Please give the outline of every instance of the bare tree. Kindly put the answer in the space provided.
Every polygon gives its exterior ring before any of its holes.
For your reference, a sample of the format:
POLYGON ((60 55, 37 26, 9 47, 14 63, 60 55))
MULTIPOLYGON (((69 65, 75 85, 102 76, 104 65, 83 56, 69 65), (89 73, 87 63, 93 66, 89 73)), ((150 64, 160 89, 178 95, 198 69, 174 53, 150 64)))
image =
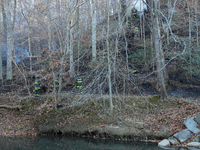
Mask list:
POLYGON ((126 0, 120 0, 121 6, 121 18, 123 18, 125 16, 126 12, 126 6, 127 8, 126 4, 126 0))
POLYGON ((46 0, 47 9, 47 13, 48 27, 48 48, 50 60, 51 62, 51 45, 52 41, 51 36, 51 18, 50 5, 50 1, 48 0, 46 0))
MULTIPOLYGON (((80 56, 81 46, 81 40, 80 27, 79 28, 80 24, 80 16, 79 12, 80 14, 79 6, 80 8, 79 4, 79 0, 76 0, 76 8, 77 6, 76 13, 76 29, 78 44, 77 42, 78 46, 78 60, 80 56)), ((79 72, 79 60, 78 63, 77 72, 79 72)))
POLYGON ((109 87, 110 101, 110 114, 113 114, 113 105, 112 94, 112 90, 111 75, 111 66, 110 55, 109 42, 108 42, 110 29, 109 28, 109 18, 110 20, 109 15, 109 11, 110 7, 109 4, 109 0, 106 1, 107 7, 107 13, 108 11, 107 18, 107 29, 106 33, 107 31, 106 38, 106 43, 107 53, 108 67, 108 83, 109 87))
POLYGON ((158 18, 157 0, 153 0, 153 4, 152 23, 153 41, 153 45, 155 49, 156 55, 156 60, 157 74, 157 78, 158 90, 159 90, 161 94, 161 98, 162 100, 166 100, 168 97, 166 87, 167 79, 166 74, 166 70, 164 60, 162 45, 162 40, 160 34, 160 28, 158 18))
POLYGON ((7 70, 6 79, 12 79, 12 54, 14 45, 13 40, 14 33, 13 28, 13 24, 11 16, 11 0, 6 0, 6 14, 7 18, 6 18, 7 34, 7 70))
POLYGON ((3 18, 3 25, 4 29, 5 39, 7 36, 7 30, 6 17, 5 4, 5 0, 1 0, 1 5, 3 18))
POLYGON ((197 35, 196 33, 197 38, 196 36, 197 40, 197 46, 199 46, 199 35, 198 37, 199 29, 198 25, 199 27, 198 23, 199 25, 198 17, 198 0, 195 0, 195 13, 196 19, 195 17, 196 21, 196 31, 197 35))
MULTIPOLYGON (((2 74, 3 73, 3 66, 2 66, 2 49, 0 45, 0 80, 3 80, 3 74, 2 74)), ((2 21, 0 20, 0 41, 2 40, 2 28, 1 28, 2 21)), ((2 16, 0 15, 0 16, 2 16)), ((2 11, 1 11, 2 12, 2 11)), ((1 14, 2 14, 2 13, 1 14)))
POLYGON ((93 60, 96 60, 96 9, 95 4, 96 6, 96 0, 91 0, 91 5, 92 19, 92 56, 93 60))
POLYGON ((101 2, 97 2, 100 0, 95 0, 96 2, 95 6, 96 8, 96 22, 97 24, 100 23, 101 19, 100 12, 99 14, 100 9, 99 8, 99 3, 101 2))
POLYGON ((69 40, 68 39, 69 43, 68 44, 70 45, 66 46, 70 49, 66 51, 70 52, 69 53, 70 59, 70 77, 73 77, 75 75, 74 64, 74 59, 73 61, 74 57, 73 47, 74 45, 74 27, 76 23, 75 15, 76 13, 75 8, 76 10, 76 5, 74 5, 73 0, 70 0, 69 5, 68 9, 67 7, 66 9, 66 13, 68 13, 71 15, 67 15, 67 21, 66 25, 67 29, 67 33, 66 35, 69 40))
MULTIPOLYGON (((26 21, 28 25, 28 49, 29 55, 30 69, 31 75, 32 73, 32 57, 31 42, 31 32, 32 28, 31 25, 32 27, 31 21, 32 23, 32 12, 30 11, 29 10, 26 16, 24 13, 24 11, 22 5, 22 0, 20 4, 21 4, 21 12, 26 21)), ((29 0, 28 5, 28 9, 31 10, 32 10, 32 2, 33 1, 29 0)))
MULTIPOLYGON (((30 71, 32 75, 32 60, 31 45, 31 20, 32 22, 31 15, 32 15, 30 11, 29 14, 29 18, 26 19, 28 24, 28 40, 29 54, 30 67, 30 71)), ((31 10, 32 8, 31 9, 32 4, 32 1, 30 0, 29 2, 29 6, 31 10)))

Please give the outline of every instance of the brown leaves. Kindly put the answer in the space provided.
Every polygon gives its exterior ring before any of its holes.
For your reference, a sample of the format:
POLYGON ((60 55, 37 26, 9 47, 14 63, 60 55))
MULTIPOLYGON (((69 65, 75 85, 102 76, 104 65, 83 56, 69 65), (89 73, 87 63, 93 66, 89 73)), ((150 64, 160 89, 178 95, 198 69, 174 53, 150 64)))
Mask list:
POLYGON ((0 118, 0 123, 1 121, 0 128, 0 134, 3 136, 26 136, 30 135, 33 136, 37 136, 37 130, 35 129, 33 121, 35 116, 28 116, 20 114, 19 116, 16 116, 16 111, 7 111, 3 110, 0 112, 4 114, 4 116, 0 118))
POLYGON ((162 126, 165 125, 167 125, 168 131, 172 132, 176 132, 185 129, 185 127, 183 123, 185 120, 193 116, 198 116, 196 115, 200 114, 200 104, 185 102, 187 101, 178 101, 176 105, 180 107, 167 109, 163 111, 161 111, 163 112, 157 115, 149 115, 149 116, 145 118, 146 127, 148 127, 151 131, 155 132, 159 132, 160 131, 162 126))

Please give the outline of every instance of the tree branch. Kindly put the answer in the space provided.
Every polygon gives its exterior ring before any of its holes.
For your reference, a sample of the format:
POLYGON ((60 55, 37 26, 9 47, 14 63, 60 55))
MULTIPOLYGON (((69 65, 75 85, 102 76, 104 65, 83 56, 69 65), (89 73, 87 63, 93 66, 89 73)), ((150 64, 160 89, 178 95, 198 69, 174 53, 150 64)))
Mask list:
POLYGON ((0 108, 15 109, 19 109, 21 112, 21 107, 23 106, 18 105, 14 106, 4 105, 0 105, 0 108))

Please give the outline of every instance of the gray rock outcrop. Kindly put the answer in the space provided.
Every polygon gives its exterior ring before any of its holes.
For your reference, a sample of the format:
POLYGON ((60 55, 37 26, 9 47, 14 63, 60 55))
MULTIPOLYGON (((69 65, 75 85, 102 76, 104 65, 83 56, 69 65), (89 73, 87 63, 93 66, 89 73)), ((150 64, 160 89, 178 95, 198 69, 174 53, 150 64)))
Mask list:
POLYGON ((198 134, 193 140, 193 142, 200 142, 200 134, 198 134))
POLYGON ((173 135, 173 137, 177 139, 178 141, 182 143, 183 142, 188 141, 186 140, 190 139, 191 135, 190 131, 188 129, 184 129, 186 130, 183 130, 173 135))
POLYGON ((200 114, 199 114, 196 119, 195 119, 198 124, 200 124, 200 114))
POLYGON ((194 148, 190 147, 186 150, 200 150, 199 148, 194 148))
POLYGON ((176 138, 168 138, 167 140, 169 141, 171 145, 175 145, 180 144, 177 140, 176 138))
MULTIPOLYGON (((184 125, 188 128, 186 129, 181 131, 175 134, 174 134, 172 138, 165 139, 159 143, 158 142, 158 146, 163 147, 167 149, 168 149, 170 145, 177 145, 182 143, 190 139, 191 137, 191 133, 196 133, 194 134, 200 133, 200 129, 197 128, 198 123, 200 126, 200 113, 194 121, 194 118, 196 117, 192 117, 184 121, 184 125)), ((190 147, 186 148, 188 150, 200 150, 200 134, 199 134, 192 140, 194 141, 189 143, 186 145, 190 147)), ((184 148, 180 148, 179 150, 184 150, 184 148)))
POLYGON ((170 142, 166 139, 162 140, 162 141, 158 143, 158 146, 163 147, 170 146, 170 142))
POLYGON ((193 117, 191 118, 190 118, 184 121, 184 124, 187 128, 188 129, 192 132, 196 134, 196 133, 200 132, 200 131, 197 127, 196 128, 197 124, 193 119, 195 118, 193 117))
POLYGON ((198 147, 200 147, 200 143, 198 142, 191 142, 187 144, 187 146, 198 147))

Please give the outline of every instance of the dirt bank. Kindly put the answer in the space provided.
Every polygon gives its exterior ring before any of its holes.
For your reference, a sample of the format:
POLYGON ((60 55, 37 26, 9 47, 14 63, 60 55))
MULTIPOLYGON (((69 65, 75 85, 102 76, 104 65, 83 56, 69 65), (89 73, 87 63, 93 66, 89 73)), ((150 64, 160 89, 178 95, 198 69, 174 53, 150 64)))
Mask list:
POLYGON ((1 123, 0 130, 0 134, 4 136, 25 136, 30 135, 35 136, 39 134, 44 135, 44 134, 80 136, 98 138, 109 138, 117 140, 146 140, 153 141, 157 140, 159 141, 170 136, 179 131, 186 128, 183 124, 184 120, 193 116, 200 114, 200 105, 198 101, 189 102, 188 99, 170 97, 168 101, 159 101, 159 96, 148 96, 144 97, 134 96, 126 96, 124 100, 121 104, 121 109, 117 109, 118 101, 124 97, 113 97, 115 108, 112 115, 109 112, 109 96, 99 97, 92 97, 69 94, 69 95, 62 95, 62 105, 55 112, 53 97, 46 97, 44 96, 39 98, 31 97, 27 97, 24 99, 19 99, 16 101, 17 97, 1 98, 3 103, 7 102, 7 104, 18 105, 22 106, 21 110, 16 109, 12 110, 3 108, 0 108, 0 113, 2 117, 0 119, 1 123), (76 105, 71 105, 76 101, 76 105), (69 101, 70 96, 73 100, 69 101))

